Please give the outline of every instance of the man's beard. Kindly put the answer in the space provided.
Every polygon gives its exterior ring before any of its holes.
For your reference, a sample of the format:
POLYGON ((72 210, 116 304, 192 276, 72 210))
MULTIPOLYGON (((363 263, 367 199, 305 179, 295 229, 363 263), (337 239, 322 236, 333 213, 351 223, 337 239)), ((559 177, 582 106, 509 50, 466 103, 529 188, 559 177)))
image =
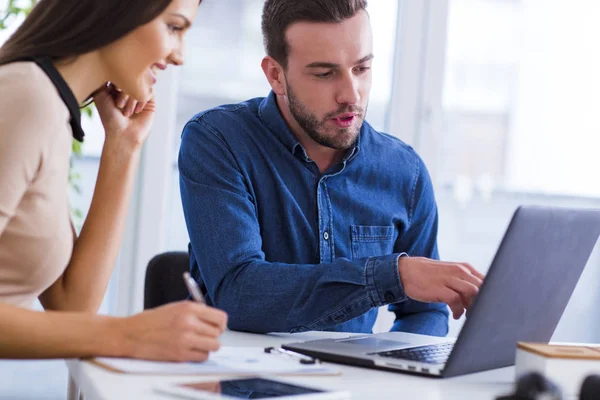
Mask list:
POLYGON ((346 150, 353 147, 356 143, 363 122, 366 109, 364 110, 357 106, 344 105, 334 112, 326 115, 320 122, 315 115, 310 113, 307 107, 298 100, 294 94, 290 86, 286 82, 288 105, 291 113, 302 129, 316 142, 323 146, 338 150, 346 150), (337 128, 334 134, 327 134, 327 122, 341 113, 353 112, 359 115, 354 118, 358 119, 351 128, 337 128))

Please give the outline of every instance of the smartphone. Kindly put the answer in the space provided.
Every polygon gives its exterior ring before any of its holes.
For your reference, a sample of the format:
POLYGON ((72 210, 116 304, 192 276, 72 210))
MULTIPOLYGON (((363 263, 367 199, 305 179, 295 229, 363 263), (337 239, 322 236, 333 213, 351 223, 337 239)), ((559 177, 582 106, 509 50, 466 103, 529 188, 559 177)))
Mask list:
POLYGON ((155 388, 155 390, 162 393, 190 399, 219 400, 259 399, 266 398, 273 398, 279 400, 341 400, 350 399, 350 393, 343 391, 331 391, 307 387, 287 382, 255 377, 253 378, 218 380, 203 382, 167 385, 155 388))

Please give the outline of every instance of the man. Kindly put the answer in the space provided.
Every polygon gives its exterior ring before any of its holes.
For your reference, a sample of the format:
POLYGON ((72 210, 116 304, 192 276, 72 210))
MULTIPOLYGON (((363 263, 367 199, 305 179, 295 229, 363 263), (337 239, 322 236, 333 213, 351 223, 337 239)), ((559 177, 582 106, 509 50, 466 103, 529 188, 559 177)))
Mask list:
POLYGON ((263 12, 263 32, 267 55, 261 66, 273 90, 268 97, 220 107, 198 114, 185 126, 179 161, 182 201, 190 238, 191 271, 194 277, 206 287, 208 303, 228 312, 230 329, 257 332, 320 330, 371 332, 379 306, 386 305, 397 315, 392 330, 445 336, 448 326, 447 302, 456 318, 468 309, 484 277, 467 264, 437 262, 437 210, 430 179, 422 161, 411 148, 397 139, 376 131, 364 120, 371 85, 372 33, 365 0, 266 0, 263 12))

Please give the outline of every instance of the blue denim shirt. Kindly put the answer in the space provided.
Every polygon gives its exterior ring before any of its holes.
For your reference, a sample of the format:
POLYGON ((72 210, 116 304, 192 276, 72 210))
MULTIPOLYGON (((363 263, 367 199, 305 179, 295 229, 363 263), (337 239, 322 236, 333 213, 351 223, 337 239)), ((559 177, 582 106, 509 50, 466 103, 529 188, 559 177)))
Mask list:
POLYGON ((190 239, 191 274, 204 288, 207 302, 229 313, 229 329, 256 332, 296 332, 310 330, 323 330, 371 333, 380 306, 387 305, 397 315, 392 330, 443 336, 448 330, 448 312, 446 304, 418 302, 407 298, 396 266, 400 252, 437 259, 437 209, 429 176, 422 161, 413 149, 396 138, 376 131, 366 121, 362 126, 356 147, 348 151, 342 162, 322 174, 285 123, 272 92, 267 98, 256 98, 243 103, 218 107, 198 114, 191 119, 184 128, 179 158, 181 198, 190 239))

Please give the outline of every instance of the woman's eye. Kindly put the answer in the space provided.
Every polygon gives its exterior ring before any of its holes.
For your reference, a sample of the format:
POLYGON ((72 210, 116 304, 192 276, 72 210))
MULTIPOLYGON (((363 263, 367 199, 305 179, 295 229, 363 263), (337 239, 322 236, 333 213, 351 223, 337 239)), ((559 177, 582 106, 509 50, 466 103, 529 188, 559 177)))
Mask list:
POLYGON ((173 32, 176 32, 183 31, 183 28, 179 26, 175 25, 168 25, 169 30, 173 32))

